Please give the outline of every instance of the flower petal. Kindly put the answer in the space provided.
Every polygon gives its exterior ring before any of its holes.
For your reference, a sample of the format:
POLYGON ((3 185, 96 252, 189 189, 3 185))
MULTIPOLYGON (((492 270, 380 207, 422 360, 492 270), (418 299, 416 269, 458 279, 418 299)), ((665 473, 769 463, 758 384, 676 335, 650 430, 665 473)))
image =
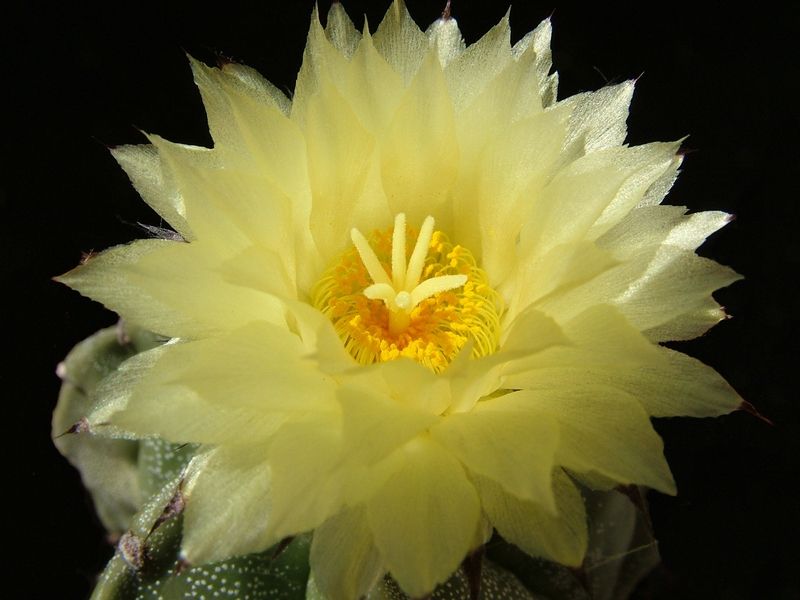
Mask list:
POLYGON ((294 283, 286 272, 284 261, 280 254, 275 250, 258 246, 251 246, 239 254, 221 263, 218 269, 225 282, 253 289, 281 298, 295 298, 298 292, 294 283))
POLYGON ((348 104, 330 82, 323 80, 316 95, 309 100, 306 129, 309 171, 313 201, 309 225, 311 233, 322 256, 332 257, 346 249, 350 244, 349 232, 353 225, 352 215, 354 207, 362 192, 371 163, 375 140, 361 125, 348 104))
POLYGON ((450 94, 456 114, 460 113, 471 101, 474 96, 481 92, 488 83, 510 63, 512 59, 510 41, 510 33, 509 14, 507 13, 496 26, 491 29, 479 40, 446 64, 444 72, 450 94))
POLYGON ((585 369, 601 365, 620 366, 634 366, 645 365, 656 368, 666 366, 666 362, 658 351, 658 347, 649 342, 613 305, 599 304, 584 311, 562 326, 563 331, 570 343, 556 346, 525 361, 526 366, 532 368, 574 367, 580 369, 585 369))
MULTIPOLYGON (((527 260, 519 261, 516 272, 512 272, 502 283, 499 290, 508 304, 503 318, 505 322, 512 322, 520 312, 533 306, 558 315, 559 311, 550 309, 550 300, 560 299, 571 291, 600 277, 619 263, 611 253, 600 249, 592 242, 584 242, 558 244, 537 260, 527 260)), ((602 297, 585 295, 580 298, 586 302, 580 306, 592 305, 602 297)))
POLYGON ((551 480, 555 452, 558 444, 558 423, 555 418, 537 408, 514 394, 478 402, 471 411, 450 415, 431 431, 432 436, 457 457, 469 470, 497 481, 506 489, 521 498, 538 502, 550 510, 555 511, 551 480))
POLYGON ((327 520, 314 531, 310 555, 310 561, 316 584, 325 597, 334 600, 348 600, 365 597, 385 571, 382 557, 374 543, 372 533, 368 524, 365 505, 354 507, 347 507, 327 520))
MULTIPOLYGON (((713 261, 698 256, 692 252, 672 246, 663 246, 639 281, 633 281, 627 291, 615 299, 614 303, 633 325, 643 331, 652 329, 658 332, 653 337, 672 340, 672 330, 659 328, 678 316, 702 321, 697 326, 701 333, 725 317, 721 311, 708 314, 705 310, 697 314, 694 309, 707 307, 707 301, 713 291, 739 280, 741 276, 732 270, 713 261)), ((679 332, 682 327, 680 323, 672 327, 679 332)))
POLYGON ((196 456, 187 468, 186 481, 184 489, 187 499, 184 515, 181 554, 192 565, 214 562, 233 556, 263 551, 278 541, 267 534, 272 501, 270 472, 265 460, 266 448, 261 445, 247 447, 219 447, 196 456))
POLYGON ((197 356, 196 343, 171 343, 138 355, 126 362, 115 377, 99 388, 97 400, 89 417, 90 422, 99 426, 108 424, 139 435, 157 435, 176 443, 193 442, 216 444, 248 444, 265 442, 287 419, 286 415, 244 406, 234 407, 209 403, 186 386, 175 383, 175 379, 190 366, 197 356))
POLYGON ((214 247, 199 241, 190 244, 170 243, 134 262, 118 269, 132 284, 155 299, 185 316, 183 320, 190 319, 202 325, 187 332, 187 336, 200 337, 205 333, 219 334, 237 329, 253 321, 266 320, 276 323, 285 323, 282 306, 275 297, 261 292, 225 282, 220 271, 220 256, 214 247))
POLYGON ((598 380, 620 388, 636 396, 649 415, 656 417, 687 416, 696 417, 714 417, 729 413, 741 406, 743 400, 723 378, 713 369, 693 358, 667 348, 654 346, 666 359, 667 364, 657 366, 643 365, 636 369, 594 374, 598 380))
POLYGON ((302 130, 306 129, 307 114, 309 101, 319 90, 320 85, 325 78, 334 83, 339 89, 343 89, 350 67, 348 60, 328 39, 319 19, 319 8, 315 5, 312 14, 307 43, 303 56, 303 62, 298 76, 292 101, 291 119, 299 125, 302 130))
POLYGON ((339 389, 337 396, 342 408, 342 424, 344 443, 344 454, 355 460, 371 465, 381 460, 439 420, 436 415, 417 410, 368 387, 354 382, 343 384, 339 389))
POLYGON ((391 211, 395 214, 405 213, 409 224, 418 228, 428 215, 438 216, 436 211, 448 197, 458 174, 459 166, 459 150, 456 137, 455 116, 440 64, 434 52, 430 52, 405 93, 383 141, 380 151, 381 177, 391 211))
POLYGON ((224 200, 213 202, 202 185, 201 181, 213 179, 215 173, 219 173, 224 162, 222 153, 215 150, 172 143, 155 135, 149 135, 148 139, 157 148, 164 172, 168 173, 182 199, 186 220, 194 236, 208 245, 214 246, 221 255, 233 255, 251 243, 243 231, 231 220, 232 216, 225 206, 224 200))
POLYGON ((561 102, 574 107, 565 143, 565 157, 572 161, 583 155, 605 148, 619 146, 624 142, 627 131, 626 123, 630 104, 634 89, 634 81, 627 81, 620 84, 607 86, 595 92, 587 92, 573 96, 561 102))
POLYGON ((564 240, 596 239, 605 230, 613 225, 613 217, 604 216, 608 210, 619 220, 640 201, 652 182, 671 166, 676 144, 654 144, 633 148, 609 148, 586 155, 565 167, 542 192, 523 225, 520 237, 520 254, 524 257, 529 252, 540 256, 564 240), (592 229, 600 219, 605 219, 605 228, 592 229))
POLYGON ((428 38, 430 46, 437 49, 439 61, 444 68, 448 63, 455 59, 466 50, 466 46, 456 20, 452 18, 439 18, 431 24, 425 32, 425 34, 428 38))
POLYGON ((570 111, 559 108, 514 123, 506 132, 485 146, 476 161, 472 188, 475 200, 473 210, 477 205, 481 239, 480 247, 483 266, 494 285, 500 285, 516 262, 516 240, 524 221, 541 191, 547 184, 559 155, 570 111), (538 140, 534 145, 530 140, 538 140))
POLYGON ((326 21, 325 34, 327 38, 330 42, 347 60, 351 60, 361 39, 361 35, 356 29, 344 8, 339 2, 334 2, 328 12, 326 21))
POLYGON ((431 592, 437 584, 446 581, 468 553, 480 522, 480 505, 476 491, 465 475, 461 464, 437 443, 426 436, 420 436, 402 450, 402 466, 367 503, 367 514, 376 545, 385 558, 387 568, 403 590, 412 597, 421 597, 431 592))
POLYGON ((225 84, 239 92, 244 94, 263 106, 277 107, 287 118, 291 110, 291 101, 284 92, 267 80, 254 69, 245 65, 231 62, 222 64, 221 71, 225 78, 225 84))
POLYGON ((125 276, 123 268, 136 263, 143 258, 157 253, 170 247, 176 243, 164 240, 140 240, 129 244, 111 248, 89 259, 82 265, 55 279, 69 286, 86 296, 98 301, 124 318, 156 333, 171 337, 183 337, 206 334, 217 329, 205 323, 177 308, 148 295, 125 276))
POLYGON ((269 107, 255 101, 249 96, 225 85, 223 90, 241 137, 241 150, 249 156, 260 175, 277 186, 293 200, 293 209, 297 211, 303 208, 305 204, 310 203, 310 189, 308 179, 305 142, 302 132, 297 124, 276 108, 269 107))
POLYGON ((635 398, 617 389, 598 383, 588 374, 583 381, 575 381, 574 372, 552 370, 540 372, 536 382, 537 388, 515 392, 540 410, 556 417, 560 426, 561 436, 555 462, 576 472, 594 471, 624 484, 641 484, 675 495, 675 485, 663 454, 663 442, 653 429, 646 412, 635 398))
POLYGON ((540 557, 566 565, 577 566, 581 565, 588 543, 588 532, 584 504, 579 492, 561 468, 553 471, 552 486, 558 513, 554 514, 538 503, 521 499, 510 493, 494 480, 474 474, 470 476, 479 492, 483 508, 498 531, 506 540, 514 544, 531 556, 540 557))
POLYGON ((451 414, 469 411, 479 399, 495 391, 500 387, 504 377, 525 367, 529 358, 551 347, 570 343, 560 327, 553 319, 536 310, 530 310, 515 320, 499 350, 493 354, 470 360, 469 355, 470 346, 466 346, 443 374, 448 378, 451 386, 452 402, 447 413, 451 414))
POLYGON ((372 37, 366 32, 352 60, 351 68, 345 89, 344 95, 364 128, 378 140, 382 140, 401 100, 404 92, 403 82, 400 76, 375 49, 372 37))
POLYGON ((329 376, 319 372, 314 362, 306 357, 306 351, 299 337, 283 328, 264 322, 255 321, 226 336, 199 341, 192 344, 193 354, 192 361, 183 372, 175 377, 175 382, 193 389, 209 402, 232 408, 243 407, 264 412, 304 413, 308 411, 335 411, 335 384, 329 376))
POLYGON ((556 100, 558 78, 556 73, 550 74, 552 67, 552 55, 551 48, 552 26, 549 18, 544 20, 532 31, 528 33, 512 47, 512 56, 519 61, 523 55, 530 53, 535 54, 535 61, 534 66, 540 86, 540 95, 543 108, 549 108, 556 100))
POLYGON ((403 0, 394 0, 379 26, 374 36, 375 47, 393 69, 401 76, 404 86, 408 87, 418 68, 428 53, 429 47, 428 39, 415 23, 408 12, 403 0))
POLYGON ((342 440, 341 425, 337 416, 310 412, 304 419, 284 425, 279 431, 269 449, 269 462, 273 480, 273 511, 269 532, 276 540, 314 529, 340 510, 343 502, 344 479, 340 470, 342 458, 342 440))
POLYGON ((111 150, 113 156, 128 175, 135 189, 150 206, 185 239, 189 241, 196 239, 185 218, 185 208, 183 200, 170 173, 165 170, 157 149, 151 144, 144 145, 128 145, 117 147, 111 150))

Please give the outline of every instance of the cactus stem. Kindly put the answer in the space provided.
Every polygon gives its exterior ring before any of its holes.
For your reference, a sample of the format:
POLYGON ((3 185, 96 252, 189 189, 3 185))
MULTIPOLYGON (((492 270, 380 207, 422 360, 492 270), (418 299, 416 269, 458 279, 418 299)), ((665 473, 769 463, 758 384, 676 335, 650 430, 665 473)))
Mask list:
POLYGON ((462 568, 468 583, 470 595, 470 600, 478 600, 480 594, 481 584, 482 565, 484 554, 484 546, 481 546, 466 556, 462 564, 462 568))
POLYGON ((639 487, 635 485, 628 485, 620 484, 613 489, 618 492, 626 496, 633 504, 642 516, 649 535, 654 536, 652 525, 649 515, 645 505, 644 498, 639 487))
POLYGON ((295 536, 285 538, 279 542, 275 551, 272 557, 272 560, 275 560, 290 544, 293 540, 295 536))
POLYGON ((595 600, 590 584, 587 570, 584 566, 576 567, 565 566, 567 570, 571 573, 586 592, 590 600, 595 600))

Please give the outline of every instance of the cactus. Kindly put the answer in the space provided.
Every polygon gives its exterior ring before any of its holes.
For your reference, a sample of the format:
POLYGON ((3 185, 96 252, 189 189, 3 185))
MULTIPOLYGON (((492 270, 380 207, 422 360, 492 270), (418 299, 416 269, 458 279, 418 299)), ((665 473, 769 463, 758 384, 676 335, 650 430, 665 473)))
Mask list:
MULTIPOLYGON (((101 330, 76 346, 57 369, 64 383, 53 418, 53 438, 59 450, 78 468, 93 499, 99 517, 118 547, 99 580, 91 600, 126 600, 204 598, 264 598, 294 600, 322 600, 309 565, 310 532, 268 550, 207 565, 186 565, 179 555, 183 506, 186 500, 182 490, 182 475, 197 447, 190 445, 175 445, 154 437, 137 440, 101 436, 84 418, 93 401, 94 392, 127 359, 164 341, 155 335, 121 321, 117 326, 101 330)), ((637 488, 597 493, 582 487, 589 517, 590 542, 583 569, 576 571, 554 563, 530 557, 495 535, 485 548, 485 557, 470 562, 431 595, 437 600, 459 600, 474 597, 514 600, 621 600, 628 597, 638 581, 658 562, 658 554, 645 508, 637 488)), ((368 600, 404 600, 408 598, 387 575, 372 589, 368 600)))

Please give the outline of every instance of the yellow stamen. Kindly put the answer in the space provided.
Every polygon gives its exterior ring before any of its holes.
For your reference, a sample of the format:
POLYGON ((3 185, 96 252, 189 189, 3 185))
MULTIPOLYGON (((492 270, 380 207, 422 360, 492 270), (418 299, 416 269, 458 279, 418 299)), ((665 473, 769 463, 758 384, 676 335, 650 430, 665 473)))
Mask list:
POLYGON ((414 359, 437 372, 444 369, 469 339, 474 338, 473 358, 494 352, 499 336, 499 318, 502 311, 502 302, 498 294, 490 287, 486 273, 480 269, 469 251, 460 246, 453 246, 442 232, 434 230, 434 219, 428 216, 418 234, 406 226, 405 215, 395 217, 395 226, 387 231, 374 230, 367 238, 354 228, 350 234, 354 246, 332 262, 312 291, 313 304, 331 319, 346 349, 363 365, 404 357, 414 359), (413 242, 413 250, 409 253, 408 248, 413 242))

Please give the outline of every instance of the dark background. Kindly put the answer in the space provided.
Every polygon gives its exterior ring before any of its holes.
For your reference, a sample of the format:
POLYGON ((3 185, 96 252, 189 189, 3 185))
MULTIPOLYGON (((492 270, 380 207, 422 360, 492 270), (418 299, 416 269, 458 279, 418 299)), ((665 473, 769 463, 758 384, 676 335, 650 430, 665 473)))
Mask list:
MULTIPOLYGON (((644 74, 638 83, 629 121, 631 144, 690 136, 683 174, 669 197, 671 203, 735 213, 738 219, 706 244, 700 252, 738 270, 746 279, 715 295, 735 318, 681 348, 713 366, 775 426, 742 412, 715 419, 657 421, 680 492, 676 498, 650 494, 653 523, 665 563, 639 587, 638 599, 799 599, 797 491, 800 423, 797 397, 800 239, 797 219, 800 122, 798 115, 798 14, 795 3, 763 2, 736 9, 728 3, 713 7, 678 1, 643 7, 640 2, 573 4, 557 0, 516 3, 511 20, 515 41, 554 11, 554 63, 561 76, 560 97, 644 74)), ((49 420, 60 386, 53 369, 75 343, 116 320, 113 314, 48 279, 75 266, 82 254, 143 236, 130 222, 158 223, 157 217, 138 197, 103 145, 144 142, 136 127, 179 142, 210 145, 204 114, 183 50, 210 63, 217 52, 254 67, 279 87, 291 90, 301 60, 312 2, 181 4, 169 1, 96 5, 19 4, 1 15, 0 205, 3 356, 0 365, 3 478, 1 597, 84 599, 110 553, 75 472, 51 445, 49 420)), ((456 0, 452 10, 470 44, 505 14, 506 5, 456 0)), ((359 27, 366 11, 373 32, 389 2, 346 1, 345 6, 359 27)), ((408 0, 412 15, 424 28, 441 13, 440 1, 408 0)))

